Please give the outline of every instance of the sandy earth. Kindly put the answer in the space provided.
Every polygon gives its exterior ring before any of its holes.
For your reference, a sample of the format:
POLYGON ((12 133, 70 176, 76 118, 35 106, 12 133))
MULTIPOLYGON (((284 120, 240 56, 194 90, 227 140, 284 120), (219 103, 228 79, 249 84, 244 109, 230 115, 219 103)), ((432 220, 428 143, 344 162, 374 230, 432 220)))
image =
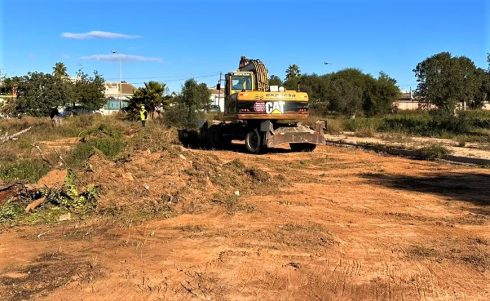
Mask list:
MULTIPOLYGON (((191 151, 200 155, 216 154, 223 163, 238 158, 248 167, 261 168, 276 177, 282 173, 285 184, 275 184, 254 194, 242 195, 237 199, 243 209, 230 211, 216 205, 190 213, 183 211, 171 218, 155 219, 138 224, 124 224, 98 217, 52 225, 18 227, 0 232, 0 300, 325 300, 490 300, 490 171, 485 169, 383 156, 365 151, 325 146, 312 153, 293 153, 286 150, 258 156, 229 151, 191 151)), ((128 179, 120 177, 120 186, 128 185, 128 179)))
POLYGON ((399 148, 418 149, 433 144, 438 144, 443 146, 447 149, 451 155, 464 157, 475 158, 490 160, 490 145, 487 143, 467 142, 464 146, 460 146, 458 141, 450 139, 445 139, 429 137, 417 137, 413 136, 409 137, 404 137, 399 142, 396 136, 391 138, 389 134, 377 134, 373 137, 357 137, 351 132, 345 132, 347 133, 334 135, 329 134, 325 135, 327 141, 334 142, 344 142, 358 144, 366 143, 369 144, 377 144, 399 148))

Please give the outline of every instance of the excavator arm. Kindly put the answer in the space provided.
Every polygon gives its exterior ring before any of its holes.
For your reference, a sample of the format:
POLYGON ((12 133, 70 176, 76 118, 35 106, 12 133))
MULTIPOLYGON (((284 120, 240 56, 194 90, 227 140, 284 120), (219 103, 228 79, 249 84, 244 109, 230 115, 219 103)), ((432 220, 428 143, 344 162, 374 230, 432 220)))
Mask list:
POLYGON ((268 75, 268 71, 264 64, 261 60, 257 59, 249 59, 244 56, 242 56, 240 60, 239 67, 239 71, 249 71, 254 73, 256 80, 256 90, 261 91, 269 91, 268 75))

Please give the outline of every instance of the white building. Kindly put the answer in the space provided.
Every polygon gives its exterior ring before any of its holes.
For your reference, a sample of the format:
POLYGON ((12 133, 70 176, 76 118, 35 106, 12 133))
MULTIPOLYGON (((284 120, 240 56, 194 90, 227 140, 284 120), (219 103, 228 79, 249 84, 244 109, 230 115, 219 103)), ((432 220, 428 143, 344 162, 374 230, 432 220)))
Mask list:
POLYGON ((220 112, 224 112, 224 105, 225 107, 224 100, 225 100, 224 91, 222 90, 218 90, 215 88, 210 88, 209 90, 211 94, 210 97, 211 102, 211 106, 216 107, 216 108, 219 107, 220 112))
POLYGON ((128 105, 127 100, 132 97, 136 88, 132 84, 124 82, 120 83, 106 82, 105 85, 105 91, 104 93, 107 101, 103 108, 98 111, 105 115, 110 115, 114 113, 119 111, 128 105))

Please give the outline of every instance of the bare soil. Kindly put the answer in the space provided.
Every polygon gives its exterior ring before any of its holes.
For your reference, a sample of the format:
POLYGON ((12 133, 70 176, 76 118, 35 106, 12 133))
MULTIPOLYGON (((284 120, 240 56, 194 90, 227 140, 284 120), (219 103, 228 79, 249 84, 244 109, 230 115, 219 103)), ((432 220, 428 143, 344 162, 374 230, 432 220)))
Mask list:
POLYGON ((141 153, 131 159, 111 163, 95 157, 86 172, 87 179, 100 183, 102 191, 100 211, 91 218, 52 225, 14 227, 0 232, 0 300, 358 300, 490 300, 490 170, 385 156, 360 150, 325 146, 311 153, 293 153, 286 149, 263 155, 251 155, 238 151, 183 150, 178 153, 141 153), (168 205, 170 215, 139 220, 109 214, 113 211, 153 204, 168 205))
POLYGON ((488 143, 476 142, 470 142, 464 143, 464 146, 457 141, 452 139, 447 139, 428 137, 405 136, 401 134, 376 134, 372 137, 358 137, 352 132, 344 132, 343 134, 333 135, 329 134, 325 135, 327 140, 333 142, 345 142, 357 144, 363 143, 372 144, 377 144, 401 148, 418 149, 433 144, 437 144, 445 147, 449 152, 452 155, 464 157, 475 158, 490 160, 490 146, 488 143))

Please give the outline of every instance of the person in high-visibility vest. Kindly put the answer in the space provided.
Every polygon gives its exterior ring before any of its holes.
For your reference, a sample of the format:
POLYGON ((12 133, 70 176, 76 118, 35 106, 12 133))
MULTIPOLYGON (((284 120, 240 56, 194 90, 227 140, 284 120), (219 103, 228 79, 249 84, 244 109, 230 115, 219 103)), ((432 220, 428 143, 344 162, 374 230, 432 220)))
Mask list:
POLYGON ((139 113, 139 117, 141 121, 142 125, 142 127, 145 127, 145 125, 147 117, 147 112, 144 105, 142 104, 140 107, 139 113))

